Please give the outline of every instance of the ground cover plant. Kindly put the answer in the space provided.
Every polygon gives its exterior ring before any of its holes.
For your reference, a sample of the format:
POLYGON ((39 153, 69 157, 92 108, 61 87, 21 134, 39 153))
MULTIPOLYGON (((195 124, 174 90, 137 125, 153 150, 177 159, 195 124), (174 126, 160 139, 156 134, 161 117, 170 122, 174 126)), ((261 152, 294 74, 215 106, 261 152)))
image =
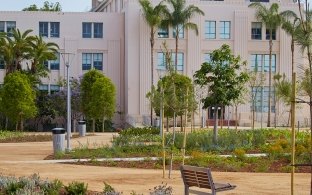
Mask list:
MULTIPOLYGON (((124 194, 116 190, 110 185, 103 181, 104 186, 102 192, 97 192, 88 190, 88 184, 83 182, 74 181, 66 185, 64 185, 61 181, 57 179, 50 181, 47 179, 41 179, 38 174, 34 174, 28 177, 21 177, 17 178, 12 176, 8 176, 0 175, 0 195, 41 195, 45 194, 50 195, 119 195, 124 194)), ((162 184, 157 186, 150 190, 150 195, 158 195, 162 194, 166 195, 170 195, 174 192, 172 188, 166 184, 162 184)), ((144 194, 139 194, 134 191, 130 195, 142 195, 144 194)))
MULTIPOLYGON (((259 130, 243 130, 239 131, 231 130, 219 130, 219 140, 218 145, 214 145, 212 140, 213 132, 210 130, 195 131, 187 134, 186 154, 190 157, 185 160, 185 164, 200 166, 208 166, 215 170, 223 171, 262 172, 286 172, 290 171, 290 131, 286 130, 265 129, 259 130), (246 157, 251 153, 264 153, 268 156, 262 157, 246 157), (222 157, 221 154, 228 154, 228 157, 222 157)), ((93 148, 86 146, 74 149, 71 153, 59 154, 55 156, 49 156, 48 159, 55 158, 61 159, 64 158, 70 158, 81 159, 85 158, 92 159, 88 162, 78 162, 78 164, 101 166, 130 167, 143 168, 162 168, 162 152, 161 139, 158 133, 155 129, 150 129, 130 128, 132 129, 122 131, 118 136, 114 137, 112 146, 102 146, 97 148, 93 148), (126 162, 124 161, 119 162, 110 160, 102 162, 97 160, 97 158, 112 158, 114 157, 146 157, 140 163, 133 161, 126 162), (158 157, 158 160, 151 160, 151 157, 158 157)), ((166 163, 169 167, 169 157, 172 151, 174 157, 173 168, 177 170, 182 162, 182 153, 183 133, 179 131, 176 135, 175 145, 171 145, 172 137, 171 133, 166 133, 166 152, 167 154, 166 163)), ((296 153, 296 163, 304 163, 309 161, 309 134, 304 131, 297 132, 296 153)), ((296 172, 307 172, 308 170, 303 167, 298 167, 296 172)))

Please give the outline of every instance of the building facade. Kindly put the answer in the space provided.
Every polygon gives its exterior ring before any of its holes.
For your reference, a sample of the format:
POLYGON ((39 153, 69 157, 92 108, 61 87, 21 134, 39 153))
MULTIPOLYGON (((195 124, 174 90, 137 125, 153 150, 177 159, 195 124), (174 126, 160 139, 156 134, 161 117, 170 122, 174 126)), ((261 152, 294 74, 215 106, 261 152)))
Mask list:
MULTIPOLYGON (((88 12, 75 13, 63 12, 0 12, 0 31, 7 31, 14 27, 24 31, 31 28, 33 34, 45 36, 45 40, 57 43, 60 47, 60 53, 72 53, 72 59, 67 60, 70 64, 70 76, 79 77, 92 67, 100 70, 112 79, 117 89, 117 112, 114 121, 119 124, 139 125, 150 124, 150 105, 146 95, 150 89, 151 77, 150 54, 150 30, 143 17, 139 4, 137 0, 92 0, 92 10, 88 12)), ((241 0, 207 1, 203 0, 193 0, 186 3, 195 5, 205 12, 205 16, 196 16, 191 20, 198 25, 199 32, 197 36, 194 31, 184 30, 179 34, 178 65, 179 72, 190 77, 199 69, 202 63, 209 60, 209 54, 223 44, 228 44, 235 55, 240 55, 242 59, 247 61, 247 69, 256 70, 265 74, 266 80, 256 98, 256 121, 265 125, 268 108, 268 78, 269 48, 268 33, 264 25, 257 21, 254 16, 255 10, 247 7, 251 1, 241 0)), ((274 73, 282 73, 291 79, 291 63, 290 38, 282 29, 276 29, 273 38, 273 46, 272 69, 274 73)), ((154 64, 154 84, 159 78, 159 70, 164 71, 164 65, 163 42, 165 41, 169 50, 175 52, 175 33, 171 27, 164 29, 160 29, 155 37, 154 64)), ((65 78, 65 62, 60 54, 59 59, 47 64, 51 71, 49 77, 42 80, 41 88, 51 90, 56 89, 59 78, 65 78)), ((285 126, 288 122, 289 108, 276 101, 271 108, 273 125, 276 114, 276 124, 285 126)), ((246 98, 245 104, 238 105, 239 125, 251 125, 251 108, 250 99, 246 98)), ((265 4, 278 3, 281 11, 290 10, 297 12, 297 4, 290 0, 279 1, 271 0, 265 4)), ((305 105, 298 108, 298 119, 302 123, 309 123, 305 105)), ((204 115, 206 119, 211 118, 211 108, 206 111, 202 111, 199 104, 195 122, 199 125, 201 116, 204 115)), ((234 119, 234 107, 228 107, 224 117, 234 119)), ((295 61, 296 66, 305 62, 297 49, 295 61)), ((5 74, 4 70, 0 70, 0 77, 2 81, 5 74)), ((160 1, 152 1, 156 4, 160 1)))

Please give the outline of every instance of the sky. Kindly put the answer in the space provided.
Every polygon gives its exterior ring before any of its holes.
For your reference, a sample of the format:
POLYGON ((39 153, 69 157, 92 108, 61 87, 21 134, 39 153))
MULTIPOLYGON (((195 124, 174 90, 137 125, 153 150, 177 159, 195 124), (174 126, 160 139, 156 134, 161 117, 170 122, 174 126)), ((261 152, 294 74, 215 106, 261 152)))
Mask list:
MULTIPOLYGON (((21 11, 23 8, 28 7, 33 4, 37 4, 37 7, 42 7, 44 2, 47 1, 47 0, 0 0, 0 10, 3 11, 21 11)), ((48 0, 49 2, 53 3, 58 2, 60 3, 62 7, 62 11, 71 12, 80 12, 89 11, 91 8, 91 4, 92 0, 48 0)))

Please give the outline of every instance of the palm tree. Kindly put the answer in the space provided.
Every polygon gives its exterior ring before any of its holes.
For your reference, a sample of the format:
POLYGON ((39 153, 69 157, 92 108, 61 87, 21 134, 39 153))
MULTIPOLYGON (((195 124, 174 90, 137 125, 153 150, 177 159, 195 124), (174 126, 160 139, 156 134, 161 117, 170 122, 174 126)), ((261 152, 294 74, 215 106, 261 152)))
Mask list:
POLYGON ((197 36, 198 34, 198 29, 197 24, 190 22, 190 18, 191 20, 196 14, 203 15, 205 15, 203 11, 197 7, 193 5, 190 5, 186 6, 186 0, 166 0, 172 8, 172 12, 171 13, 169 9, 165 9, 164 16, 165 18, 163 22, 162 21, 162 26, 165 27, 171 26, 175 31, 175 40, 176 44, 175 53, 175 72, 177 69, 177 64, 178 46, 179 34, 180 32, 183 28, 195 30, 197 36))
MULTIPOLYGON (((154 83, 154 53, 153 55, 155 40, 155 34, 157 30, 161 23, 162 19, 162 14, 165 9, 166 6, 161 3, 163 2, 161 2, 157 5, 154 8, 153 6, 149 0, 139 0, 139 2, 142 8, 143 14, 144 17, 147 24, 149 25, 150 29, 150 36, 151 56, 151 90, 154 83)), ((153 109, 151 105, 150 116, 151 124, 152 126, 153 118, 153 109)))
POLYGON ((49 60, 53 60, 56 59, 55 53, 56 54, 57 53, 59 48, 58 45, 52 42, 44 42, 44 41, 41 36, 36 36, 33 42, 31 42, 32 51, 30 53, 31 63, 31 67, 28 67, 29 74, 33 76, 36 82, 38 82, 40 77, 46 77, 47 75, 47 69, 43 63, 49 60))
POLYGON ((17 29, 13 29, 12 33, 9 34, 12 36, 6 36, 3 45, 0 46, 3 53, 6 66, 6 73, 8 74, 13 72, 17 70, 21 70, 21 62, 26 59, 30 59, 30 54, 32 50, 31 44, 33 40, 34 41, 35 37, 28 34, 32 32, 32 30, 26 30, 26 31, 22 33, 17 29))
POLYGON ((293 12, 288 10, 280 13, 279 10, 279 5, 276 3, 274 3, 268 8, 264 5, 258 2, 250 3, 249 7, 257 9, 255 15, 256 19, 264 24, 266 28, 269 32, 269 87, 268 108, 268 112, 267 127, 271 127, 271 96, 272 90, 271 92, 272 82, 272 56, 273 38, 272 40, 273 31, 277 29, 283 22, 285 17, 291 15, 293 15, 293 12))

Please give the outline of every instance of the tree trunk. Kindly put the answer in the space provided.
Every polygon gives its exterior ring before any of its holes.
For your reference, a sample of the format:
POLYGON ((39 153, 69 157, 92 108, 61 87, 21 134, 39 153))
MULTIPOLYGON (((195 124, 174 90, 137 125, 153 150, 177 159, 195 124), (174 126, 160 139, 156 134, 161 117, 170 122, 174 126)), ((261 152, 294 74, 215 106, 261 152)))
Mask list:
POLYGON ((20 116, 20 129, 23 133, 24 130, 23 117, 22 113, 20 116))
MULTIPOLYGON (((154 33, 154 28, 152 25, 151 30, 150 40, 151 48, 151 90, 154 84, 154 57, 153 53, 154 47, 154 37, 155 31, 154 33)), ((153 126, 153 114, 152 99, 150 102, 151 109, 150 110, 150 118, 151 126, 153 126)))
POLYGON ((176 47, 175 52, 176 50, 175 55, 175 71, 177 71, 177 63, 178 49, 178 42, 179 36, 178 38, 179 34, 178 36, 179 33, 178 26, 176 28, 176 38, 175 36, 176 42, 176 47))
POLYGON ((235 109, 235 129, 237 132, 238 125, 238 121, 237 123, 238 119, 238 108, 236 104, 235 109))
POLYGON ((95 132, 95 119, 92 119, 92 130, 94 134, 95 132))
POLYGON ((268 97, 269 95, 268 100, 268 114, 267 123, 267 127, 270 127, 271 125, 271 98, 272 100, 271 96, 271 92, 272 78, 272 49, 273 45, 272 36, 272 30, 274 29, 270 29, 269 31, 270 35, 269 46, 269 92, 268 97))
POLYGON ((9 129, 8 128, 8 121, 9 121, 8 117, 5 117, 5 130, 9 129))
POLYGON ((166 131, 169 132, 169 117, 167 115, 166 120, 166 131))
POLYGON ((180 118, 180 124, 181 122, 180 127, 180 131, 183 132, 183 115, 181 115, 180 118))
POLYGON ((76 126, 77 120, 78 119, 73 119, 73 132, 77 132, 76 126))
POLYGON ((218 128, 217 130, 218 126, 218 105, 215 105, 214 110, 214 118, 215 124, 214 122, 213 137, 213 142, 216 146, 217 144, 217 140, 218 128))
POLYGON ((105 117, 103 117, 102 122, 102 132, 106 131, 105 130, 105 117))
POLYGON ((220 122, 221 124, 220 125, 222 130, 223 128, 224 116, 223 111, 224 113, 223 107, 222 105, 221 110, 220 122))

